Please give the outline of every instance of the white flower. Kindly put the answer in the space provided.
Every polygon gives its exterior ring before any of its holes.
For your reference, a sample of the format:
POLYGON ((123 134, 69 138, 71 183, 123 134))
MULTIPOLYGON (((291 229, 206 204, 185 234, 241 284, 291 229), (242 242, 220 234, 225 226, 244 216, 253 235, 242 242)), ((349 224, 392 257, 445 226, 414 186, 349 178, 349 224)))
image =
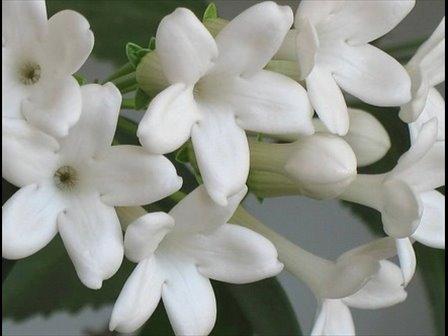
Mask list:
POLYGON ((384 230, 390 236, 396 238, 397 247, 406 285, 414 273, 415 267, 415 257, 409 236, 429 246, 441 248, 445 247, 445 215, 444 195, 433 189, 445 185, 445 141, 436 141, 438 129, 437 120, 433 118, 422 126, 418 135, 408 152, 402 155, 394 169, 387 173, 375 175, 367 175, 359 174, 355 180, 339 197, 345 200, 365 205, 380 211, 384 230))
POLYGON ((350 312, 349 307, 364 309, 376 309, 388 307, 399 303, 405 300, 407 295, 402 285, 402 279, 400 269, 394 264, 386 260, 380 260, 380 269, 363 287, 353 294, 341 299, 321 299, 318 307, 317 314, 311 334, 312 335, 355 335, 355 326, 350 312))
POLYGON ((430 37, 417 51, 406 66, 406 69, 411 77, 412 87, 412 100, 401 107, 399 116, 404 121, 408 123, 416 121, 426 106, 428 105, 427 100, 444 99, 440 97, 433 97, 438 94, 433 87, 439 84, 445 80, 445 16, 437 28, 430 37))
POLYGON ((262 69, 276 52, 292 23, 293 16, 290 8, 279 6, 272 2, 263 2, 246 10, 229 23, 218 35, 215 40, 190 10, 179 8, 161 21, 156 36, 156 50, 166 77, 171 84, 152 101, 138 128, 138 135, 142 145, 152 152, 163 153, 174 151, 191 137, 198 165, 205 185, 213 200, 223 205, 227 202, 227 198, 240 190, 246 181, 249 169, 249 150, 244 130, 268 133, 293 133, 312 134, 313 130, 311 121, 312 111, 306 92, 299 84, 284 76, 262 69))
POLYGON ((319 117, 332 133, 343 135, 347 133, 349 125, 346 102, 340 88, 367 103, 379 106, 398 106, 410 101, 410 79, 405 69, 394 59, 382 51, 368 43, 382 36, 394 28, 410 11, 414 5, 414 0, 379 1, 375 0, 349 1, 314 0, 300 2, 295 18, 295 29, 290 33, 276 57, 298 61, 301 79, 305 79, 307 89, 311 102, 319 117))
POLYGON ((151 213, 139 218, 129 225, 125 237, 126 256, 138 264, 124 286, 114 306, 109 329, 124 332, 132 332, 141 326, 152 314, 162 298, 165 307, 174 332, 178 335, 208 335, 214 326, 216 316, 216 307, 215 298, 209 278, 232 283, 247 283, 273 276, 280 272, 283 266, 278 262, 276 249, 268 240, 252 231, 236 225, 226 223, 246 193, 247 187, 228 199, 228 206, 221 206, 213 202, 202 185, 180 202, 168 214, 160 213, 151 213))
POLYGON ((67 135, 69 128, 75 124, 80 115, 82 106, 79 86, 72 74, 76 72, 86 60, 93 47, 94 39, 88 23, 83 16, 73 11, 67 10, 59 12, 47 20, 45 1, 33 0, 35 1, 2 1, 2 118, 25 119, 32 125, 52 135, 59 137, 67 135))
POLYGON ((113 206, 124 206, 148 204, 167 196, 180 188, 181 182, 171 162, 162 156, 149 154, 138 146, 110 146, 114 135, 121 103, 121 95, 115 86, 108 84, 102 86, 94 84, 82 86, 83 111, 79 120, 66 137, 56 140, 30 126, 22 119, 3 120, 2 163, 2 177, 21 188, 2 206, 2 257, 9 259, 24 258, 43 248, 59 232, 82 283, 91 288, 100 288, 103 280, 112 276, 119 268, 123 255, 123 241, 121 227, 113 206))
MULTIPOLYGON (((349 128, 347 134, 342 137, 350 146, 355 154, 358 167, 369 165, 379 160, 387 153, 391 145, 390 138, 384 127, 371 113, 358 109, 348 108, 349 122, 349 128)), ((313 118, 313 124, 316 132, 328 132, 328 130, 319 118, 313 118)))

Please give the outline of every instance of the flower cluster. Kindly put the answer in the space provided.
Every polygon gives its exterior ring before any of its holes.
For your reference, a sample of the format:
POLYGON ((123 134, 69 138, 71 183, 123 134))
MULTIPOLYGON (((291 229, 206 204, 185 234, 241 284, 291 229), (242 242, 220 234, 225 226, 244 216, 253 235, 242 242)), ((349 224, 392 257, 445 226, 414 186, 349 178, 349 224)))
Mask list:
POLYGON ((86 18, 69 9, 47 18, 45 1, 30 1, 2 1, 2 177, 20 189, 2 206, 2 257, 9 259, 22 259, 42 249, 59 233, 82 284, 95 290, 118 271, 124 256, 137 264, 116 300, 109 329, 133 333, 150 318, 161 298, 174 331, 179 335, 199 335, 211 333, 216 320, 216 303, 210 279, 241 284, 276 276, 284 267, 310 288, 319 305, 312 335, 355 334, 354 324, 348 307, 374 309, 393 305, 406 299, 405 288, 414 275, 416 262, 412 244, 415 240, 434 248, 444 248, 444 195, 436 189, 445 184, 444 163, 445 155, 444 100, 434 86, 444 81, 445 19, 405 66, 370 43, 392 30, 413 8, 415 0, 365 1, 301 1, 294 18, 292 8, 267 1, 254 5, 229 22, 218 17, 212 4, 201 22, 189 9, 179 8, 159 22, 154 45, 135 65, 138 89, 153 97, 135 133, 142 146, 114 144, 123 93, 112 83, 81 85, 73 76, 89 57, 95 41, 86 18), (355 248, 331 261, 307 252, 259 222, 240 206, 248 190, 259 197, 302 195, 317 199, 340 199, 368 206, 380 212, 386 237, 355 248), (351 106, 343 91, 372 106, 397 107, 396 116, 409 125, 410 147, 392 170, 378 174, 358 174, 358 168, 379 161, 392 146, 387 132, 373 114, 351 106), (179 192, 183 183, 167 153, 184 154, 186 164, 201 184, 188 195, 179 192), (147 212, 143 207, 169 197, 177 203, 170 211, 147 212), (386 260, 398 254, 399 265, 386 260))

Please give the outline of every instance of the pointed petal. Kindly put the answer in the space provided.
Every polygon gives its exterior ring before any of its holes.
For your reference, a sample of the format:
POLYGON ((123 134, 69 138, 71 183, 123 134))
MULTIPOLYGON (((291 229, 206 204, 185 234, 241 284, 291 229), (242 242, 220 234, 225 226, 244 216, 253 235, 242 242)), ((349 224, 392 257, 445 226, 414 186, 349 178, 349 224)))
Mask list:
POLYGON ((164 256, 163 261, 163 265, 167 278, 162 290, 162 298, 172 327, 176 335, 208 335, 211 331, 214 325, 216 318, 216 303, 213 289, 209 280, 201 275, 193 263, 190 263, 181 257, 173 256, 164 256))
POLYGON ((293 22, 293 14, 289 6, 279 6, 273 2, 269 1, 265 1, 251 7, 240 14, 227 24, 216 37, 216 41, 219 51, 219 55, 215 66, 212 70, 213 73, 218 73, 235 74, 249 76, 260 70, 265 66, 278 50, 293 22))
POLYGON ((119 268, 123 258, 123 240, 120 223, 113 207, 108 206, 103 204, 98 195, 79 195, 75 198, 72 198, 70 205, 65 211, 58 216, 58 226, 59 232, 69 255, 75 267, 80 280, 88 287, 94 289, 99 289, 102 285, 102 281, 109 278, 114 275, 119 268))
POLYGON ((370 279, 364 287, 354 294, 341 300, 350 307, 365 309, 377 309, 391 306, 406 300, 407 294, 402 285, 403 280, 400 268, 391 262, 382 259, 380 262, 381 267, 378 273, 370 279))
POLYGON ((182 84, 174 84, 163 91, 152 100, 145 114, 138 127, 137 134, 142 145, 149 151, 153 153, 163 154, 176 150, 190 138, 192 126, 201 118, 194 99, 192 89, 182 84))
POLYGON ((341 43, 337 53, 337 57, 331 57, 331 66, 334 78, 342 89, 367 103, 379 106, 398 106, 407 103, 411 98, 411 83, 409 75, 403 66, 396 60, 379 49, 370 45, 367 45, 354 47, 341 43))
POLYGON ((42 183, 29 185, 20 189, 2 206, 2 257, 9 259, 17 259, 24 258, 35 253, 48 244, 57 233, 56 221, 58 214, 63 211, 65 206, 64 201, 52 183, 42 183))
POLYGON ((167 233, 174 227, 174 219, 168 214, 161 212, 152 212, 154 213, 149 213, 139 218, 133 222, 127 227, 126 231, 124 244, 125 248, 125 254, 128 259, 134 262, 139 262, 146 258, 150 258, 167 233))
POLYGON ((156 35, 156 42, 157 46, 156 50, 163 68, 164 73, 169 82, 173 84, 176 83, 195 84, 202 76, 204 76, 212 65, 213 60, 217 57, 218 52, 216 44, 212 36, 191 11, 185 8, 177 8, 173 13, 163 18, 159 25, 156 35))
POLYGON ((192 141, 200 172, 208 192, 213 200, 218 203, 225 206, 228 198, 241 190, 245 184, 249 171, 249 148, 245 132, 237 125, 233 115, 219 106, 207 106, 208 110, 204 114, 204 118, 197 124, 193 126, 192 133, 192 141))
POLYGON ((412 244, 409 238, 405 238, 401 239, 396 239, 396 243, 398 254, 402 275, 403 285, 405 288, 413 277, 415 273, 416 267, 416 259, 415 252, 413 248, 412 244))
POLYGON ((139 263, 127 280, 115 304, 113 309, 109 326, 110 331, 115 330, 124 333, 132 333, 144 324, 152 314, 160 301, 164 279, 164 275, 154 256, 153 258, 146 259, 139 263))
POLYGON ((75 127, 71 128, 69 135, 60 140, 61 146, 61 153, 67 161, 79 162, 83 160, 94 156, 110 146, 114 135, 121 103, 121 95, 117 88, 111 83, 103 85, 91 84, 82 86, 82 113, 80 118, 75 127))
POLYGON ((204 185, 200 185, 173 208, 168 214, 175 219, 175 226, 172 233, 181 236, 187 233, 193 234, 210 232, 214 230, 227 222, 231 217, 247 192, 247 187, 245 186, 237 193, 229 198, 226 206, 222 206, 214 202, 208 194, 204 185))
POLYGON ((434 248, 445 248, 445 196, 437 191, 428 191, 430 192, 421 193, 420 196, 424 206, 422 218, 417 230, 413 233, 412 237, 421 243, 434 248))
POLYGON ((313 113, 306 91, 296 82, 286 77, 273 72, 263 70, 251 77, 238 77, 231 83, 229 95, 229 101, 235 110, 236 118, 238 125, 247 130, 271 134, 286 133, 311 135, 314 131, 311 121, 313 113))
POLYGON ((352 316, 348 307, 340 300, 323 300, 323 301, 318 309, 317 317, 310 335, 319 335, 323 336, 338 335, 355 335, 355 330, 352 316))
POLYGON ((333 14, 326 24, 326 30, 335 30, 339 29, 344 38, 348 41, 350 45, 359 45, 367 43, 376 39, 384 35, 390 31, 396 26, 405 18, 415 5, 415 0, 399 0, 389 1, 363 0, 362 2, 354 1, 345 1, 333 14))
POLYGON ((82 99, 80 89, 76 80, 72 76, 61 79, 49 78, 47 80, 41 79, 32 89, 24 100, 22 100, 22 111, 25 118, 34 126, 55 137, 62 137, 67 135, 70 129, 78 120, 81 113, 82 99))
POLYGON ((145 152, 142 147, 126 145, 113 146, 96 157, 89 165, 90 170, 89 174, 90 182, 100 192, 102 201, 107 204, 114 206, 132 206, 148 204, 159 200, 166 197, 180 189, 182 183, 182 179, 177 174, 174 166, 167 158, 161 155, 155 155, 145 152))
POLYGON ((262 236, 246 228, 237 225, 227 224, 220 227, 215 231, 208 235, 196 235, 186 242, 191 253, 201 274, 209 278, 221 281, 240 284, 252 282, 275 276, 282 270, 283 266, 277 259, 277 251, 271 242, 262 236))
POLYGON ((2 38, 4 38, 3 44, 10 45, 17 47, 25 47, 30 42, 38 39, 44 31, 47 20, 46 8, 45 1, 41 0, 35 1, 2 1, 2 38))
POLYGON ((319 68, 318 66, 314 66, 313 70, 306 79, 306 84, 309 97, 313 106, 321 121, 323 122, 330 132, 343 136, 347 133, 349 126, 349 121, 346 103, 341 91, 337 85, 331 73, 323 68, 319 68))
POLYGON ((57 161, 58 157, 56 153, 59 147, 57 141, 53 138, 29 126, 27 122, 23 120, 7 119, 2 119, 2 177, 15 185, 20 187, 47 179, 51 179, 57 167, 57 161))
POLYGON ((48 28, 43 45, 43 64, 48 69, 53 69, 53 75, 65 76, 73 74, 83 65, 93 48, 94 42, 94 37, 92 32, 89 28, 89 23, 83 16, 76 12, 71 10, 64 10, 53 15, 48 22, 48 28))
POLYGON ((383 206, 381 210, 381 214, 384 230, 390 237, 399 238, 409 237, 416 229, 422 216, 423 208, 418 194, 415 193, 407 183, 397 179, 392 179, 384 183, 383 206))

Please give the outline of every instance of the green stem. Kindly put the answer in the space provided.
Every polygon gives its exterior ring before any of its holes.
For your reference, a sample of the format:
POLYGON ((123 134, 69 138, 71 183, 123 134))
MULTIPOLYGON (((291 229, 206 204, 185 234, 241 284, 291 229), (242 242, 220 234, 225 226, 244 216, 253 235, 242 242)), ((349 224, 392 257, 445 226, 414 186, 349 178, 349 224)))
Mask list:
POLYGON ((127 74, 116 78, 113 81, 112 79, 112 83, 114 83, 120 91, 122 91, 127 88, 137 85, 136 76, 135 71, 132 72, 127 74))
POLYGON ((124 65, 115 72, 105 79, 102 83, 103 84, 105 84, 107 82, 112 81, 120 77, 122 77, 126 75, 135 71, 135 70, 134 66, 129 63, 127 63, 124 65))
POLYGON ((181 201, 181 200, 187 196, 187 194, 181 191, 178 191, 173 194, 169 196, 170 198, 171 199, 177 203, 181 201))
POLYGON ((135 91, 138 89, 138 84, 133 84, 135 85, 131 85, 131 86, 120 89, 120 92, 123 94, 135 91))
POLYGON ((124 109, 135 109, 135 100, 131 98, 126 98, 128 99, 123 99, 121 104, 121 108, 124 109))

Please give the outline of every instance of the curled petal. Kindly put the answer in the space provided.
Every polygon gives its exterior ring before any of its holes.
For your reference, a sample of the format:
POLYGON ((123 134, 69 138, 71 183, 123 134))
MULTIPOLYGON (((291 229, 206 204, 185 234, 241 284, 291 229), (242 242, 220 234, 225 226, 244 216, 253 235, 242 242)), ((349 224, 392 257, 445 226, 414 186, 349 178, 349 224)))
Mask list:
POLYGON ((296 19, 295 24, 295 28, 297 29, 296 46, 297 59, 299 63, 299 67, 300 71, 299 78, 304 79, 310 74, 314 66, 315 62, 315 57, 319 47, 319 40, 318 35, 315 28, 306 17, 296 19))
POLYGON ((204 107, 209 109, 202 120, 192 128, 192 141, 201 175, 208 192, 213 200, 223 206, 227 205, 227 198, 239 192, 244 186, 248 176, 249 170, 249 148, 245 132, 237 125, 234 116, 222 107, 217 105, 204 107))
POLYGON ((277 251, 270 241, 258 234, 246 228, 237 225, 227 224, 220 227, 208 235, 196 235, 187 242, 189 249, 197 263, 199 272, 206 277, 221 281, 239 284, 253 282, 277 275, 282 270, 283 266, 277 259, 277 251))
POLYGON ((155 257, 143 260, 139 263, 126 282, 114 306, 109 326, 109 330, 115 330, 125 333, 132 333, 144 324, 152 314, 160 301, 164 279, 164 275, 163 270, 158 263, 155 257))
POLYGON ((194 84, 204 75, 213 64, 213 60, 217 57, 218 51, 215 41, 208 31, 190 10, 183 8, 177 8, 173 13, 165 17, 160 23, 156 35, 156 42, 157 46, 156 51, 159 57, 166 77, 171 84, 177 83, 194 84))
POLYGON ((276 73, 267 71, 261 71, 251 77, 236 78, 230 87, 229 98, 229 102, 234 108, 237 122, 242 128, 258 132, 274 134, 298 134, 309 135, 313 133, 314 129, 311 122, 313 112, 306 92, 299 84, 285 76, 280 75, 276 73))
POLYGON ((411 242, 409 238, 404 238, 400 239, 396 239, 396 243, 401 270, 402 274, 403 286, 406 287, 409 283, 415 273, 416 267, 416 258, 414 250, 411 242))
POLYGON ((153 153, 164 154, 175 150, 182 146, 190 137, 192 130, 192 126, 201 119, 196 103, 194 100, 192 89, 180 83, 171 86, 164 90, 151 101, 147 111, 138 126, 137 135, 142 145, 149 151, 153 153))
POLYGON ((97 189, 101 194, 102 201, 109 205, 118 206, 131 206, 149 204, 164 198, 180 189, 182 183, 182 179, 177 174, 174 166, 168 159, 161 155, 150 154, 144 151, 142 147, 126 145, 120 146, 113 146, 94 159, 90 164, 90 181, 97 189))
POLYGON ((59 191, 54 187, 53 183, 44 183, 42 184, 33 184, 22 188, 13 195, 2 207, 2 257, 9 259, 17 259, 24 258, 33 254, 38 251, 49 243, 57 233, 57 227, 56 222, 58 214, 64 210, 65 206, 63 198, 59 195, 59 191))
POLYGON ((266 1, 255 5, 244 11, 226 25, 216 37, 216 41, 219 51, 219 55, 215 66, 211 71, 214 73, 227 73, 248 76, 263 68, 274 55, 279 48, 291 26, 293 22, 293 14, 290 8, 286 6, 279 6, 271 1, 266 1))
POLYGON ((413 233, 412 237, 421 243, 434 248, 445 248, 445 196, 436 191, 428 191, 420 194, 424 208, 421 221, 415 232, 413 233))
POLYGON ((98 195, 78 195, 77 199, 72 197, 70 205, 58 217, 58 229, 65 246, 80 279, 87 287, 94 289, 99 289, 102 285, 102 281, 109 278, 114 275, 119 268, 123 258, 123 238, 119 221, 114 209, 102 203, 98 195))
POLYGON ((180 257, 176 257, 164 256, 163 263, 167 278, 162 290, 162 298, 171 324, 176 335, 208 335, 211 331, 214 325, 216 318, 216 302, 212 287, 209 280, 201 275, 193 263, 187 262, 180 257))

